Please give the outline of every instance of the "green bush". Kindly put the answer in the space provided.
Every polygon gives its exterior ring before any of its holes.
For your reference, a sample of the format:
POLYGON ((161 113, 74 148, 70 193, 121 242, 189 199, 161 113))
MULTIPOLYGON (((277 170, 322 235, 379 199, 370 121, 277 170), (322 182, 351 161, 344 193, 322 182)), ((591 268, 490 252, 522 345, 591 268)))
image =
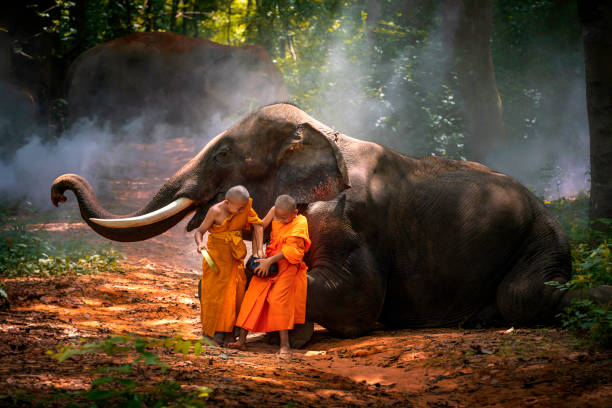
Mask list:
POLYGON ((571 330, 582 332, 586 332, 590 341, 606 347, 612 347, 612 308, 610 303, 603 304, 587 299, 573 299, 570 306, 558 315, 564 328, 571 330))
POLYGON ((34 275, 47 276, 60 275, 68 273, 81 274, 97 273, 103 270, 120 270, 119 261, 124 257, 111 247, 95 247, 87 244, 80 240, 75 240, 59 242, 52 242, 48 240, 44 232, 28 232, 23 224, 14 222, 0 232, 0 276, 8 277, 29 276, 34 275))
MULTIPOLYGON (((562 291, 575 290, 591 288, 601 285, 612 285, 612 238, 589 227, 588 216, 589 195, 581 192, 574 200, 562 199, 547 203, 549 207, 558 217, 567 231, 570 239, 572 260, 572 276, 570 280, 564 283, 554 282, 546 282, 562 291)), ((612 312, 611 303, 600 303, 590 299, 573 299, 568 307, 561 313, 557 315, 563 327, 570 330, 585 334, 590 341, 608 347, 612 347, 612 312)), ((608 224, 611 220, 597 220, 608 224)))

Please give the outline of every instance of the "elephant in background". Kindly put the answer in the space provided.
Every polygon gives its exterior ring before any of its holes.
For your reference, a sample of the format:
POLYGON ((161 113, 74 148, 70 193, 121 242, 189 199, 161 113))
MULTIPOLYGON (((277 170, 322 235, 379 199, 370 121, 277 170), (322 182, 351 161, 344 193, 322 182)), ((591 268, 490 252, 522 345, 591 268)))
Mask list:
POLYGON ((139 241, 160 234, 193 212, 187 228, 191 231, 200 224, 209 207, 221 199, 228 188, 237 184, 245 185, 253 195, 255 210, 264 215, 279 194, 289 194, 295 197, 303 214, 307 217, 312 246, 305 258, 308 268, 307 318, 342 336, 359 335, 371 329, 379 322, 389 327, 427 327, 455 325, 475 317, 496 317, 514 325, 530 325, 549 322, 562 304, 564 294, 544 282, 555 280, 564 283, 570 276, 571 263, 568 240, 561 225, 540 200, 514 179, 474 162, 457 161, 438 157, 412 158, 374 143, 358 140, 337 132, 290 104, 276 104, 261 108, 210 141, 200 153, 178 170, 143 208, 126 217, 110 214, 101 207, 88 183, 77 175, 62 175, 52 185, 51 198, 55 205, 66 200, 64 193, 68 189, 75 192, 83 219, 99 234, 117 241, 139 241))
POLYGON ((261 46, 253 45, 238 47, 221 45, 208 40, 163 32, 147 32, 134 34, 95 46, 81 54, 70 66, 66 79, 68 108, 70 124, 82 117, 96 118, 100 122, 111 124, 116 131, 131 120, 144 116, 147 126, 153 128, 158 122, 182 126, 196 130, 216 113, 223 117, 236 113, 250 105, 256 106, 287 99, 288 95, 282 76, 272 63, 268 54, 261 46))

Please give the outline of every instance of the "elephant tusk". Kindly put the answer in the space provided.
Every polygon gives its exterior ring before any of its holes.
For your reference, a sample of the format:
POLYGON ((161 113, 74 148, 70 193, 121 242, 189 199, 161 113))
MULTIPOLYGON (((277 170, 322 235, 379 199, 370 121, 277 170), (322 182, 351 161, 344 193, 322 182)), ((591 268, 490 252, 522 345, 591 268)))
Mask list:
POLYGON ((129 228, 149 225, 166 219, 175 215, 190 206, 194 201, 188 198, 181 197, 164 207, 152 212, 139 216, 135 217, 112 219, 108 219, 90 218, 89 220, 99 225, 110 228, 129 228))

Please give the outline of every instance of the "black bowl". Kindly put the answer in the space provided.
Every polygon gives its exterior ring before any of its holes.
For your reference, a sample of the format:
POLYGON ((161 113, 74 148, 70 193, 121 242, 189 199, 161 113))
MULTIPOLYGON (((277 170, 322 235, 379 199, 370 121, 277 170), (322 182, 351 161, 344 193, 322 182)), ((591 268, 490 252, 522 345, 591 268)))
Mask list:
MULTIPOLYGON (((248 260, 246 265, 246 269, 251 273, 256 276, 261 277, 254 270, 258 267, 258 263, 254 261, 261 258, 251 256, 248 260)), ((277 275, 278 273, 278 267, 277 263, 273 263, 270 267, 268 271, 268 275, 265 277, 273 277, 277 275)))

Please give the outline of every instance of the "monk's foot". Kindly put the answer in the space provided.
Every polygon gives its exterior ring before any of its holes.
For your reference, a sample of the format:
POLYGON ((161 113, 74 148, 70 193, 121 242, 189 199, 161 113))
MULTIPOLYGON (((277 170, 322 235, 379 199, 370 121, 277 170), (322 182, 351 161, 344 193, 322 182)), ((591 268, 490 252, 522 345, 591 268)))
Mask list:
POLYGON ((244 351, 246 350, 246 346, 244 343, 238 342, 232 342, 228 343, 227 347, 230 348, 239 350, 244 351))
POLYGON ((290 347, 281 347, 279 351, 279 357, 285 359, 291 359, 292 355, 292 351, 290 347))
POLYGON ((204 343, 206 343, 206 345, 214 347, 220 347, 220 344, 212 338, 206 335, 204 335, 203 338, 204 343))
POLYGON ((234 341, 236 340, 235 337, 230 333, 226 333, 228 334, 225 334, 223 342, 223 347, 228 347, 230 343, 236 342, 234 341))

